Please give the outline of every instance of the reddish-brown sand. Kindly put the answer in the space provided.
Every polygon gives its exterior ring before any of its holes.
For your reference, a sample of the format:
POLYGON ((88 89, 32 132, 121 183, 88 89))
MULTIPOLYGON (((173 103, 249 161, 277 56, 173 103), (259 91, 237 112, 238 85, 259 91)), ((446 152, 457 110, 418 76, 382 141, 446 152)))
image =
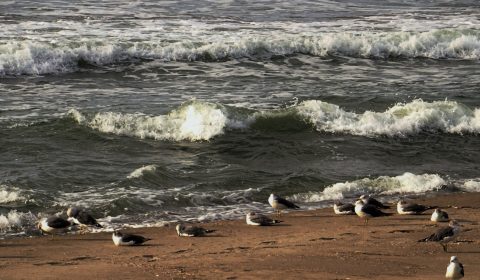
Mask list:
POLYGON ((443 279, 450 256, 456 255, 464 265, 466 273, 465 279, 480 279, 480 194, 451 194, 416 200, 421 203, 441 206, 462 224, 462 231, 456 242, 450 244, 446 254, 439 244, 417 242, 445 224, 435 225, 429 221, 431 210, 426 215, 381 217, 373 219, 366 228, 357 216, 336 216, 331 209, 290 213, 282 216, 283 223, 277 226, 265 227, 247 226, 244 220, 212 222, 203 224, 206 228, 217 230, 211 237, 189 238, 176 236, 174 227, 131 229, 125 231, 153 238, 145 246, 129 247, 114 247, 110 233, 56 236, 53 240, 49 237, 19 238, 0 241, 0 279, 262 279, 443 279))

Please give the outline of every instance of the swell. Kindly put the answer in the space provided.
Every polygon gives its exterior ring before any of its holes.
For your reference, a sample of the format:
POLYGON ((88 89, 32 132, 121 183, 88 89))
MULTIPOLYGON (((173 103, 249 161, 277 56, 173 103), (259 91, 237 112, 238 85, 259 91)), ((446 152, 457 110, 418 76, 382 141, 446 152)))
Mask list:
POLYGON ((173 41, 160 38, 155 38, 149 41, 129 41, 90 39, 58 41, 54 43, 29 40, 8 40, 0 43, 0 76, 38 75, 79 71, 83 66, 107 66, 120 63, 130 63, 145 60, 180 61, 222 61, 243 58, 261 60, 279 56, 302 54, 320 57, 341 56, 370 59, 414 59, 419 58, 476 60, 480 59, 480 31, 465 29, 445 29, 426 32, 388 32, 326 33, 315 35, 286 35, 278 31, 265 35, 243 35, 235 37, 215 36, 187 40, 173 41))
POLYGON ((196 101, 189 101, 165 115, 151 116, 140 113, 130 114, 115 112, 83 113, 75 109, 69 111, 68 116, 79 124, 100 132, 133 137, 142 139, 147 138, 158 140, 179 141, 205 141, 234 130, 296 131, 313 130, 325 133, 337 133, 373 137, 383 136, 390 137, 404 137, 425 132, 455 134, 471 134, 476 135, 480 133, 480 108, 472 109, 460 103, 453 101, 440 101, 428 102, 419 99, 406 103, 399 103, 382 112, 366 111, 362 113, 357 113, 345 110, 337 105, 317 100, 304 101, 295 106, 282 109, 260 111, 226 106, 219 104, 196 101))

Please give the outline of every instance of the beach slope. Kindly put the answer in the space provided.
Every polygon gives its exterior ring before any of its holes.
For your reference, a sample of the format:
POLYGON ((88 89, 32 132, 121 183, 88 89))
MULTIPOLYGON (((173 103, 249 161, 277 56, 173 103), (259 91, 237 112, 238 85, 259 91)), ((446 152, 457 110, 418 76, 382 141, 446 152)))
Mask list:
POLYGON ((125 231, 153 238, 145 246, 131 247, 114 247, 110 233, 103 233, 49 237, 18 238, 0 241, 0 279, 250 279, 295 279, 442 279, 451 256, 456 255, 465 267, 465 279, 478 279, 480 275, 480 194, 450 194, 416 200, 424 204, 440 206, 461 223, 463 232, 459 236, 457 241, 449 245, 449 252, 445 253, 438 243, 417 243, 419 239, 426 237, 445 224, 436 225, 429 221, 431 210, 426 215, 381 217, 372 220, 365 227, 362 220, 355 216, 335 216, 332 209, 309 211, 295 211, 281 216, 282 223, 276 226, 264 227, 247 226, 244 220, 211 222, 201 225, 217 231, 210 236, 201 238, 181 238, 177 236, 173 227, 130 229, 125 231))

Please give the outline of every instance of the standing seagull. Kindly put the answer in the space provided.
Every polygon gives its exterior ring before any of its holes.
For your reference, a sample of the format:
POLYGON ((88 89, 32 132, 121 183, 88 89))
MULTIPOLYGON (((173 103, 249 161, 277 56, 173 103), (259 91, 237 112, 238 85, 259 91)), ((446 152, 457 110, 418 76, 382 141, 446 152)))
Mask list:
POLYGON ((417 215, 422 213, 427 210, 434 208, 435 207, 422 205, 421 204, 409 203, 408 202, 404 200, 400 200, 397 204, 397 210, 398 214, 403 215, 417 215))
POLYGON ((442 245, 444 251, 447 252, 447 243, 453 240, 459 234, 460 230, 460 226, 456 220, 452 220, 447 227, 444 227, 439 229, 433 234, 426 238, 420 240, 417 242, 437 242, 441 245, 442 245))
POLYGON ((56 216, 49 216, 51 217, 41 219, 37 225, 37 228, 43 233, 47 233, 52 234, 52 238, 54 234, 64 233, 68 231, 69 227, 71 227, 72 223, 60 217, 56 216))
POLYGON ((436 208, 434 212, 433 212, 431 217, 431 221, 436 222, 445 222, 449 221, 449 217, 447 212, 440 209, 441 208, 436 208))
POLYGON ((269 198, 268 201, 272 208, 273 208, 276 210, 277 214, 281 214, 281 210, 289 208, 290 209, 299 209, 300 207, 296 205, 292 202, 278 196, 272 193, 269 198))
POLYGON ((67 216, 73 220, 76 224, 87 227, 90 226, 94 226, 98 228, 102 228, 102 226, 97 222, 95 218, 94 218, 88 213, 81 209, 74 207, 70 207, 67 211, 67 216))
POLYGON ((112 235, 112 239, 115 245, 118 246, 131 246, 140 245, 152 239, 146 238, 142 236, 131 234, 121 233, 120 231, 116 230, 115 230, 112 235))
POLYGON ((392 215, 391 213, 387 213, 383 212, 373 205, 364 203, 363 200, 360 199, 355 202, 355 213, 360 217, 365 219, 365 225, 368 225, 368 219, 375 217, 388 216, 392 215))
POLYGON ((272 219, 262 214, 253 212, 249 212, 246 216, 246 222, 248 225, 261 226, 268 226, 279 223, 282 221, 272 219))
POLYGON ((365 194, 361 196, 358 198, 364 202, 364 204, 369 204, 381 209, 387 209, 391 207, 386 205, 385 205, 379 201, 369 195, 365 195, 365 194))
POLYGON ((447 268, 446 274, 445 277, 449 279, 453 279, 456 280, 460 279, 464 277, 464 269, 462 264, 461 264, 456 256, 452 256, 450 260, 450 262, 447 268))
POLYGON ((207 230, 201 227, 194 226, 190 226, 188 227, 183 224, 178 224, 176 227, 176 229, 178 236, 189 237, 197 237, 204 236, 208 233, 211 233, 215 231, 216 230, 207 230))
POLYGON ((333 207, 335 214, 340 215, 355 215, 355 207, 353 204, 349 203, 344 203, 337 201, 335 201, 333 207))

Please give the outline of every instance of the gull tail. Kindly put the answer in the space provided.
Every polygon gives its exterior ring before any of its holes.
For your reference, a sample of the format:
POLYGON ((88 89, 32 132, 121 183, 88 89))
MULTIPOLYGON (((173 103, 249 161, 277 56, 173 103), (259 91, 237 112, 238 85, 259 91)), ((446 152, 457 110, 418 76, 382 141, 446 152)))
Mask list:
POLYGON ((97 222, 94 226, 98 228, 103 228, 103 226, 98 223, 97 222))
POLYGON ((212 233, 216 231, 217 230, 205 230, 205 233, 212 233))
POLYGON ((434 234, 430 235, 429 237, 418 240, 417 242, 427 242, 432 241, 432 239, 434 236, 434 234))

